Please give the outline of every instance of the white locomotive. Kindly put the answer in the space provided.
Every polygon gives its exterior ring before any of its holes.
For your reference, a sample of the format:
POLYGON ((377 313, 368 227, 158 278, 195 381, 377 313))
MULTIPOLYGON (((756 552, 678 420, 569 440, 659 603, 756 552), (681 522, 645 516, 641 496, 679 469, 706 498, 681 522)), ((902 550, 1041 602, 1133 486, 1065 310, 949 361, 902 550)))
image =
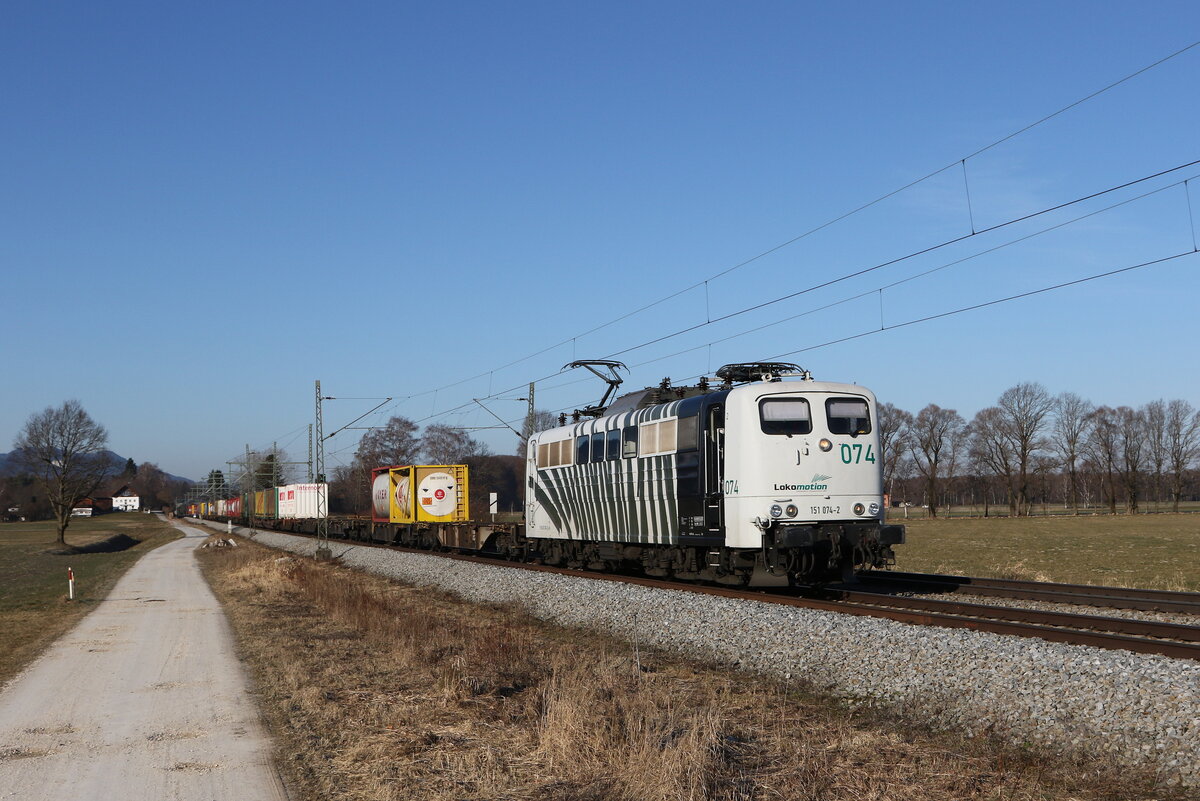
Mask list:
POLYGON ((725 384, 649 389, 624 395, 607 407, 594 407, 576 415, 576 422, 533 435, 528 447, 525 538, 545 563, 596 568, 638 567, 650 575, 754 585, 781 585, 849 578, 855 566, 881 566, 893 562, 892 545, 904 542, 904 527, 884 524, 882 469, 873 393, 861 386, 816 381, 795 365, 766 363, 723 366, 717 375, 725 384))

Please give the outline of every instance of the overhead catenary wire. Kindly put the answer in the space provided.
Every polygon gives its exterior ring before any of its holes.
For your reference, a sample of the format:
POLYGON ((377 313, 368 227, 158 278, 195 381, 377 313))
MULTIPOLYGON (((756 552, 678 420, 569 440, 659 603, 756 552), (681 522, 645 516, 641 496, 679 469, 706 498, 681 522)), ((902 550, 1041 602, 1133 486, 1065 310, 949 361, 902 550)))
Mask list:
MULTIPOLYGON (((1200 158, 1176 166, 1164 169, 994 224, 970 234, 961 235, 818 283, 804 288, 757 303, 739 310, 650 339, 607 354, 603 358, 612 359, 696 330, 750 313, 933 252, 981 236, 1141 184, 1199 164, 1200 158)), ((413 422, 422 423, 472 407, 474 400, 440 411, 435 410, 413 422)), ((1159 192, 1171 187, 1162 187, 1153 191, 1046 229, 1053 230, 1076 221, 1159 192)), ((526 380, 482 398, 486 399, 522 389, 530 382, 526 380)), ((873 289, 867 292, 823 306, 819 311, 878 291, 873 289)), ((562 371, 556 371, 534 379, 533 383, 540 383, 560 375, 562 371)), ((678 355, 705 347, 701 345, 672 354, 678 355)), ((660 357, 634 366, 641 366, 670 357, 660 357)), ((1018 238, 1010 244, 1026 240, 1037 233, 1018 238)), ((415 393, 400 400, 415 398, 427 393, 415 393)), ((905 281, 904 280, 882 286, 886 289, 905 281)), ((950 263, 955 264, 974 257, 968 256, 950 263)), ((991 252, 1007 245, 1003 244, 984 251, 991 252)), ((587 377, 567 383, 585 383, 587 377)), ((560 384, 550 388, 558 388, 568 384, 560 384)), ((752 331, 770 326, 760 326, 752 331)))
MULTIPOLYGON (((990 226, 971 235, 960 236, 901 257, 883 262, 826 282, 761 303, 747 309, 717 318, 713 323, 792 298, 841 281, 937 250, 941 248, 1042 216, 1158 178, 1188 167, 1200 164, 1200 160, 1194 160, 1186 163, 1138 178, 990 226)), ((855 300, 883 289, 889 288, 1029 239, 1042 233, 1055 230, 1103 212, 1164 191, 1178 185, 1181 181, 1142 194, 1032 233, 908 277, 795 315, 727 337, 723 337, 721 341, 750 333, 855 300)), ((606 358, 631 352, 674 336, 704 327, 707 323, 689 327, 666 337, 658 337, 612 354, 606 358)), ((635 368, 712 346, 714 341, 634 364, 635 368)), ((473 401, 438 412, 434 412, 413 422, 420 424, 449 414, 458 413, 472 405, 473 401)), ((583 378, 553 384, 546 389, 555 389, 589 381, 583 378)), ((504 394, 522 389, 527 382, 523 382, 493 394, 504 394)), ((533 380, 539 384, 562 374, 560 370, 533 380)), ((895 327, 882 324, 876 331, 881 332, 895 327)))
POLYGON ((1155 259, 1032 290, 894 324, 881 329, 874 329, 768 357, 771 360, 783 358, 888 331, 920 324, 1054 291, 1073 286, 1170 262, 1188 256, 1197 255, 1200 251, 1194 249, 1155 259))
POLYGON ((512 367, 569 344, 573 345, 581 338, 605 329, 732 273, 873 207, 901 193, 935 177, 961 164, 965 170, 966 162, 1054 119, 1200 46, 1199 39, 1126 75, 969 153, 923 175, 814 226, 791 238, 689 285, 583 331, 501 365, 432 389, 404 397, 409 399, 443 391, 512 367))
POLYGON ((1183 164, 1132 180, 990 226, 971 233, 951 238, 897 257, 832 278, 792 292, 769 299, 717 317, 702 323, 697 323, 605 355, 603 358, 612 359, 708 326, 744 315, 793 298, 835 285, 956 244, 1058 211, 1200 164, 1200 158, 1183 164))
MULTIPOLYGON (((853 334, 766 357, 765 361, 772 361, 867 337, 872 335, 934 321, 1074 286, 1171 262, 1189 256, 1200 254, 1200 249, 1193 249, 1119 268, 1109 270, 1079 278, 1031 290, 893 324, 870 329, 853 334)), ((688 375, 685 380, 699 379, 707 374, 688 375)), ((505 421, 498 417, 503 423, 518 423, 523 417, 505 421)), ((569 405, 553 410, 561 412, 570 409, 569 405)), ((635 366, 639 366, 662 360, 658 358, 635 366)), ((708 345, 702 345, 688 350, 702 349, 708 345)), ((837 305, 846 301, 842 300, 830 305, 837 305)), ((863 295, 875 294, 873 290, 863 295)), ((567 384, 582 382, 574 381, 567 384)))
MULTIPOLYGON (((877 270, 939 250, 949 246, 1076 205, 1200 164, 1200 158, 1134 179, 980 229, 971 234, 965 234, 819 283, 814 285, 761 302, 678 330, 607 354, 604 358, 615 358, 693 331, 777 304, 877 270)), ((416 422, 423 422, 461 410, 471 404, 463 404, 440 412, 434 411, 416 422)), ((538 383, 559 375, 555 372, 534 380, 538 383)), ((524 382, 501 392, 515 391, 523 386, 524 382)), ((699 348, 689 348, 678 353, 686 353, 699 348)), ((641 364, 664 360, 659 358, 641 364)), ((841 302, 821 307, 827 308, 841 302)), ((883 287, 894 286, 901 281, 883 287)), ((1029 236, 1014 241, 1021 241, 1029 236)))

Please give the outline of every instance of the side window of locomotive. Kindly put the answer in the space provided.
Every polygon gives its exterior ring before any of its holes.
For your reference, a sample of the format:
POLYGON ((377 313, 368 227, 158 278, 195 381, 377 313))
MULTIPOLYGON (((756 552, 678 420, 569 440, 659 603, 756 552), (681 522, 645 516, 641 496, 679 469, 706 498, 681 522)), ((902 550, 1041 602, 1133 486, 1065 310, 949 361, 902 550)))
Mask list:
POLYGON ((808 434, 812 432, 812 419, 808 400, 803 398, 766 398, 759 403, 761 429, 765 434, 780 435, 808 434))
POLYGON ((644 456, 657 455, 673 452, 676 448, 677 424, 676 419, 668 419, 640 425, 640 455, 644 456))
POLYGON ((582 435, 576 438, 576 464, 582 465, 588 462, 590 435, 582 435))
POLYGON ((596 432, 591 435, 591 462, 598 462, 604 461, 605 457, 605 436, 604 432, 596 432))
POLYGON ((621 429, 613 429, 607 432, 607 452, 606 456, 608 460, 615 460, 620 458, 621 452, 621 429))
POLYGON ((682 417, 678 419, 677 426, 677 436, 676 449, 680 451, 696 449, 698 446, 698 416, 694 415, 690 417, 682 417))
POLYGON ((677 443, 677 419, 662 420, 659 424, 657 453, 670 453, 675 451, 677 443))
POLYGON ((826 401, 826 407, 830 433, 835 434, 847 434, 853 436, 870 433, 871 427, 868 405, 865 400, 849 398, 835 398, 826 401))
POLYGON ((632 458, 638 456, 638 429, 636 425, 626 426, 623 430, 623 443, 622 458, 632 458))
POLYGON ((645 456, 652 455, 658 451, 658 423, 652 422, 639 425, 639 456, 645 456))
POLYGON ((572 464, 572 440, 567 439, 538 445, 538 468, 548 468, 572 464))

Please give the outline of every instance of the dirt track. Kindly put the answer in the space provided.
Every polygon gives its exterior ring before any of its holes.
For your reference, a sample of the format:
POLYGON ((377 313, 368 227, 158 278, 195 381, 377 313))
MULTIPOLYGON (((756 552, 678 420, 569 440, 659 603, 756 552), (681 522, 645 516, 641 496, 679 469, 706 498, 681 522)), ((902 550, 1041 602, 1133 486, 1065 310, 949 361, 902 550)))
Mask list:
POLYGON ((90 799, 212 801, 231 798, 239 801, 280 800, 287 798, 270 759, 270 746, 261 727, 222 612, 199 571, 192 553, 206 533, 183 525, 186 537, 148 553, 123 577, 106 600, 0 693, 0 799, 67 801, 90 799))

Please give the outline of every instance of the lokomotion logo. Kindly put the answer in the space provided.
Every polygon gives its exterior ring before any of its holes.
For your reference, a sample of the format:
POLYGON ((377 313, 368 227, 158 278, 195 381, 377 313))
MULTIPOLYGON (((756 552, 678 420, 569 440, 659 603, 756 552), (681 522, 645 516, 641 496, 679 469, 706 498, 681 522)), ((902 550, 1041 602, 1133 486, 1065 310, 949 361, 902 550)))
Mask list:
POLYGON ((814 474, 810 484, 802 484, 778 483, 773 486, 776 491, 824 491, 828 490, 828 485, 824 483, 833 476, 821 474, 814 474))

